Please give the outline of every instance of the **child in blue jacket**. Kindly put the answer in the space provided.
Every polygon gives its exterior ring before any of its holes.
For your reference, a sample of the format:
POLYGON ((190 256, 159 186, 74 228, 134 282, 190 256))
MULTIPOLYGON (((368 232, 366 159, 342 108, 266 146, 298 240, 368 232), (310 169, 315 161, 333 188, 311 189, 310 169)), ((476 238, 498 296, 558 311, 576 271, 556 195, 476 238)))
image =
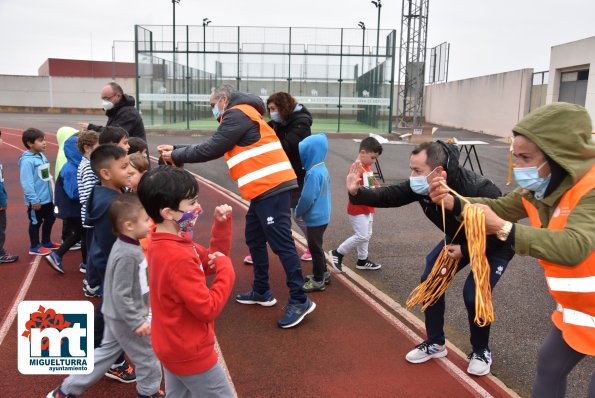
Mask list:
MULTIPOLYGON (((4 184, 2 164, 0 164, 0 263, 10 263, 18 261, 18 256, 9 254, 5 251, 4 247, 6 226, 7 216, 6 218, 7 200, 7 193, 4 184)), ((1 136, 1 130, 0 133, 0 147, 3 142, 1 136)))
POLYGON ((20 180, 23 190, 25 203, 28 207, 27 212, 29 220, 29 229, 30 245, 29 254, 46 256, 60 246, 51 242, 51 231, 55 220, 52 187, 52 178, 49 161, 43 153, 47 145, 44 133, 36 128, 29 128, 22 132, 22 141, 27 150, 19 157, 18 165, 20 172, 20 180), (41 243, 38 235, 41 228, 41 243))
POLYGON ((296 218, 302 218, 307 227, 307 240, 309 250, 312 256, 313 268, 313 275, 306 276, 303 288, 304 292, 324 291, 330 280, 330 273, 326 272, 326 262, 323 247, 323 236, 330 220, 331 208, 330 177, 325 164, 325 159, 328 149, 328 142, 325 134, 318 134, 307 137, 299 143, 299 153, 302 165, 306 172, 303 189, 295 211, 296 218))

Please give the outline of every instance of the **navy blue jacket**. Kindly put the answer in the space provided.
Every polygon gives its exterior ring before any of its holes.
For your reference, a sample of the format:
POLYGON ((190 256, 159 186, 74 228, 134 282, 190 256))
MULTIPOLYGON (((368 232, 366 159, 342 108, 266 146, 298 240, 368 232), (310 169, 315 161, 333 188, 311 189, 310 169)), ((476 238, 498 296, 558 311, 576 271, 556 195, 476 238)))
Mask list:
POLYGON ((94 266, 99 269, 105 270, 110 252, 116 237, 113 232, 107 213, 110 205, 120 194, 120 193, 112 189, 98 185, 93 188, 87 203, 86 224, 92 227, 87 233, 91 232, 90 245, 88 249, 87 264, 91 263, 94 266))

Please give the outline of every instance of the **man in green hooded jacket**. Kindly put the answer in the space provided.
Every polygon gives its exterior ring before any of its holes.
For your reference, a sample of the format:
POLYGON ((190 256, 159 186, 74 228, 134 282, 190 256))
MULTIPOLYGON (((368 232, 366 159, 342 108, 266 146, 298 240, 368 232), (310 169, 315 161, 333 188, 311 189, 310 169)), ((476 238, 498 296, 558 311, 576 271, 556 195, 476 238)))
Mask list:
MULTIPOLYGON (((542 344, 538 358, 537 373, 532 392, 533 397, 561 397, 565 395, 567 375, 586 355, 595 356, 595 145, 592 140, 592 124, 588 113, 582 106, 565 103, 553 103, 539 108, 524 117, 513 129, 513 150, 515 158, 514 176, 520 187, 507 195, 498 199, 470 198, 469 201, 484 210, 486 233, 512 245, 518 255, 536 257, 544 269, 549 291, 558 305, 551 316, 554 326, 542 344), (531 225, 523 225, 516 221, 530 217, 531 225)), ((442 184, 445 180, 444 174, 433 180, 430 186, 430 197, 436 204, 444 199, 445 207, 457 214, 462 214, 461 200, 453 196, 442 184)), ((588 397, 595 397, 595 372, 589 386, 588 397)))

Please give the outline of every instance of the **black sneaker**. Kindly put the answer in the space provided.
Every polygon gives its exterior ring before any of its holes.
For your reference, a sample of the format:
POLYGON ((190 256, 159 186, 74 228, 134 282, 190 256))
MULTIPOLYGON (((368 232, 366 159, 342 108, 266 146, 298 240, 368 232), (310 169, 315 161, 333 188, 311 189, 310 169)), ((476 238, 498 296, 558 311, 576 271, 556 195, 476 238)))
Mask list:
POLYGON ((331 257, 332 261, 332 266, 335 271, 339 273, 342 273, 342 263, 343 255, 341 254, 335 249, 328 252, 331 257))
POLYGON ((99 291, 100 285, 93 287, 88 284, 86 280, 83 280, 83 286, 82 290, 85 296, 85 297, 92 298, 98 297, 100 296, 99 291))
POLYGON ((105 374, 105 376, 124 383, 132 383, 136 381, 136 375, 134 370, 127 360, 123 364, 115 368, 110 368, 105 374))
POLYGON ((368 259, 364 259, 366 260, 358 260, 356 266, 357 269, 364 270, 377 270, 381 268, 381 265, 375 263, 368 259))

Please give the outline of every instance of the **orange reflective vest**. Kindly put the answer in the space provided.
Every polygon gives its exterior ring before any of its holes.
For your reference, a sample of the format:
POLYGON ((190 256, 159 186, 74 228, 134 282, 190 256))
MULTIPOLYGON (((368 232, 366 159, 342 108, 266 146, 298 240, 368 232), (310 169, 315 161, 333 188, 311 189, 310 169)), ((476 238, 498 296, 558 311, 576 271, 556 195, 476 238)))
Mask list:
POLYGON ((245 147, 235 146, 229 151, 225 155, 231 178, 237 182, 240 193, 244 199, 251 200, 258 196, 283 183, 297 178, 290 162, 279 140, 274 131, 263 119, 259 112, 250 105, 238 105, 229 109, 238 109, 259 125, 261 139, 257 142, 245 147))
MULTIPOLYGON (((588 355, 595 355, 595 250, 579 264, 572 266, 563 266, 542 260, 538 260, 544 269, 549 291, 557 303, 557 308, 551 316, 552 321, 561 332, 566 343, 576 351, 588 355)), ((595 165, 576 184, 563 195, 549 222, 548 229, 555 230, 564 230, 568 216, 584 195, 588 193, 595 188, 595 165)), ((539 218, 538 211, 529 201, 523 198, 523 204, 528 214, 533 227, 541 228, 541 222, 539 218)))

